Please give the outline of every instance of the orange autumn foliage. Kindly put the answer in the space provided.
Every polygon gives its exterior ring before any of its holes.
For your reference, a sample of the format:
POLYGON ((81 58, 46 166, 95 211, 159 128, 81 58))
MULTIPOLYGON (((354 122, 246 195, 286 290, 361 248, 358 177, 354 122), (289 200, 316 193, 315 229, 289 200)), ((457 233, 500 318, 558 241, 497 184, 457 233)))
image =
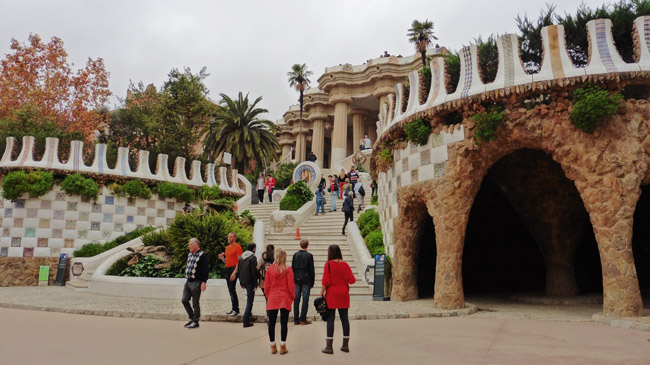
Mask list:
POLYGON ((44 43, 38 35, 29 35, 29 45, 19 43, 15 38, 11 42, 11 51, 0 63, 0 118, 14 119, 16 111, 23 107, 30 107, 37 111, 37 119, 54 122, 67 132, 82 132, 88 141, 94 140, 95 130, 101 129, 107 114, 99 112, 100 108, 105 105, 111 93, 108 88, 108 73, 101 58, 93 59, 89 58, 85 67, 74 72, 67 60, 68 55, 63 46, 63 41, 55 36, 48 43, 44 43))

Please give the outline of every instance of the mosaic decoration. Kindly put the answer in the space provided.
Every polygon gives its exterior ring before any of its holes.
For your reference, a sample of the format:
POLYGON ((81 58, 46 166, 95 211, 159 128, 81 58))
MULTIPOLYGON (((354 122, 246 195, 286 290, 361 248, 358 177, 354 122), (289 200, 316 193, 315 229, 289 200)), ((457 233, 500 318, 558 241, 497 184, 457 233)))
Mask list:
POLYGON ((297 168, 294 175, 294 181, 305 181, 309 187, 316 177, 316 173, 315 169, 311 166, 307 165, 302 165, 297 168))
POLYGON ((504 38, 504 42, 502 42, 504 54, 504 68, 505 76, 504 74, 505 82, 504 84, 506 88, 514 85, 515 74, 514 63, 512 39, 509 37, 504 38))
POLYGON ((553 78, 564 78, 565 76, 564 70, 562 64, 560 53, 558 27, 555 25, 547 27, 548 35, 549 50, 552 70, 553 74, 553 78))
POLYGON ((644 17, 644 23, 643 21, 644 27, 644 36, 647 48, 650 49, 650 17, 644 17))
POLYGON ((461 98, 467 97, 470 89, 472 85, 472 60, 470 47, 464 47, 461 52, 462 52, 462 57, 464 64, 464 76, 465 76, 461 94, 461 98))
POLYGON ((618 71, 618 70, 613 61, 609 49, 607 39, 606 31, 608 31, 605 20, 601 19, 595 20, 596 38, 597 48, 602 62, 605 67, 607 72, 614 72, 618 71))

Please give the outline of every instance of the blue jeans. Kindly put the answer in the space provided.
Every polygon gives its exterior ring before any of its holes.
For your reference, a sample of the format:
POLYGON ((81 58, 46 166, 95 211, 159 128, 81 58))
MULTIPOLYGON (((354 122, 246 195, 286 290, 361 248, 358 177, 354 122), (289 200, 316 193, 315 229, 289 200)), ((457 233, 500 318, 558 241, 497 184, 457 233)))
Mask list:
POLYGON ((320 212, 324 214, 325 213, 324 208, 325 200, 323 199, 317 199, 316 202, 317 207, 316 211, 317 215, 319 213, 319 209, 320 207, 320 212))
POLYGON ((331 197, 331 211, 336 211, 337 207, 336 206, 336 202, 337 196, 336 192, 332 192, 331 197))
POLYGON ((294 324, 306 320, 307 313, 309 305, 309 299, 311 286, 308 284, 295 284, 295 293, 296 295, 294 301, 294 324), (302 296, 302 303, 301 310, 299 313, 299 307, 301 298, 302 296))
POLYGON ((247 299, 246 306, 243 317, 243 324, 248 324, 250 321, 252 310, 255 292, 255 285, 251 284, 247 284, 249 285, 245 285, 245 287, 247 294, 247 299))

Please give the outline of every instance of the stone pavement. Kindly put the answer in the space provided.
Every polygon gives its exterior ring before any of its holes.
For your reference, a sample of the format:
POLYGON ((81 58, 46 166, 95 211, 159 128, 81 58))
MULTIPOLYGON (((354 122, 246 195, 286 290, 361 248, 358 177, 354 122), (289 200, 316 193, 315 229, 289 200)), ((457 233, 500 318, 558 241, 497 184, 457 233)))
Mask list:
POLYGON ((360 321, 351 321, 350 353, 342 353, 339 349, 341 342, 341 324, 336 325, 333 355, 321 354, 320 349, 324 346, 325 324, 321 321, 308 326, 289 326, 287 345, 290 353, 284 355, 270 355, 266 326, 261 323, 246 329, 235 323, 205 322, 197 330, 182 329, 183 321, 168 321, 126 318, 114 318, 0 308, 0 321, 3 329, 0 333, 0 363, 7 364, 258 364, 451 364, 609 364, 615 363, 647 364, 650 357, 650 333, 610 327, 596 323, 464 317, 360 321))

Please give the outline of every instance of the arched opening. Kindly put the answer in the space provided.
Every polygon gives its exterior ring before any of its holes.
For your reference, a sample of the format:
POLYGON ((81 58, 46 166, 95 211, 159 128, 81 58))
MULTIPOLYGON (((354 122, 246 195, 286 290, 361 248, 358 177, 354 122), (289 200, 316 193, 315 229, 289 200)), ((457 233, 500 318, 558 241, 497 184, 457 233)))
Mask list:
POLYGON ((560 165, 547 154, 539 150, 521 149, 501 159, 489 169, 475 198, 467 226, 463 257, 463 282, 466 295, 503 294, 509 295, 524 292, 544 293, 548 296, 570 296, 602 290, 602 278, 598 250, 592 227, 580 196, 572 181, 567 179, 560 165))
POLYGON ((417 220, 415 240, 416 244, 416 275, 418 294, 419 298, 432 298, 434 294, 437 252, 435 230, 432 217, 427 212, 426 205, 422 202, 412 204, 410 208, 413 212, 418 212, 419 219, 417 220))
POLYGON ((633 255, 637 273, 641 294, 645 297, 644 301, 650 300, 650 226, 648 223, 650 220, 650 186, 641 186, 641 195, 638 201, 634 216, 632 245, 633 251, 633 255))

